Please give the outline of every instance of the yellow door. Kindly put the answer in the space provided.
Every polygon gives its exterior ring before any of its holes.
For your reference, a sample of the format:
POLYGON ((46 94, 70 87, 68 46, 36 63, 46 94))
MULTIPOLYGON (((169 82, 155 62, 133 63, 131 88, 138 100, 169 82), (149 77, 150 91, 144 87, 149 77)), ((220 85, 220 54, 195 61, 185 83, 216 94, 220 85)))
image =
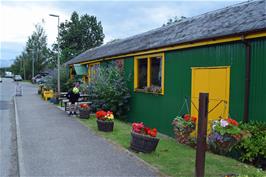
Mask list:
POLYGON ((230 67, 214 67, 212 68, 192 68, 192 76, 191 109, 191 114, 197 117, 198 115, 199 97, 199 93, 202 92, 209 93, 209 103, 208 110, 209 108, 208 121, 208 133, 210 130, 210 126, 212 121, 221 118, 227 118, 229 110, 229 100, 230 78, 230 67))

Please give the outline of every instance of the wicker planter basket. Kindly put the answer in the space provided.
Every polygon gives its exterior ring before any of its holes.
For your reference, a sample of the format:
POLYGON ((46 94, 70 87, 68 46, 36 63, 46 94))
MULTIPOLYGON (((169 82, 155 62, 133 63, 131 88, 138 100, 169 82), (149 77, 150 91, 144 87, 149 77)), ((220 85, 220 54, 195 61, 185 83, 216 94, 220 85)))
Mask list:
POLYGON ((155 150, 159 142, 159 139, 155 137, 153 137, 146 135, 136 133, 132 131, 131 134, 132 140, 131 138, 130 148, 135 151, 147 153, 149 153, 155 150))
POLYGON ((106 132, 110 132, 113 131, 114 123, 113 121, 104 121, 97 119, 98 130, 106 132))
POLYGON ((178 143, 184 144, 188 144, 189 146, 190 142, 190 135, 194 130, 194 128, 188 128, 180 130, 176 128, 174 128, 174 131, 175 137, 178 143))
MULTIPOLYGON (((208 142, 210 150, 215 153, 218 154, 224 155, 228 153, 232 148, 233 146, 237 144, 238 140, 232 136, 230 135, 224 134, 226 135, 223 135, 221 140, 210 141, 208 142)), ((215 138, 215 134, 213 133, 211 133, 208 138, 209 139, 216 139, 215 138)))
POLYGON ((79 109, 79 117, 82 119, 88 119, 90 116, 90 110, 89 109, 85 110, 83 109, 79 109))

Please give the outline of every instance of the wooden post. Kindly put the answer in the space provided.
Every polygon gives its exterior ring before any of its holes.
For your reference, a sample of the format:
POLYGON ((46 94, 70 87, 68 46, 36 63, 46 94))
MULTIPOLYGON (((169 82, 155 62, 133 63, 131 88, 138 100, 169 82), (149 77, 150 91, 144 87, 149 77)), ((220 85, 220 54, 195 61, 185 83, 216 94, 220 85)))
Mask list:
POLYGON ((209 95, 208 93, 200 93, 199 96, 199 102, 198 125, 197 140, 196 159, 196 177, 204 177, 205 161, 206 142, 207 130, 208 109, 209 95))

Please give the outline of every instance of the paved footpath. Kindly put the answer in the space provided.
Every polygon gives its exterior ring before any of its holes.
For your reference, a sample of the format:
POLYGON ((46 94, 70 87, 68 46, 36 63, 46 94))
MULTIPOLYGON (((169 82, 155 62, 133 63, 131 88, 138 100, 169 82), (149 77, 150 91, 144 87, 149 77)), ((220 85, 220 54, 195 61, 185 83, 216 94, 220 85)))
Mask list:
POLYGON ((16 97, 16 101, 18 117, 19 142, 18 146, 19 154, 20 175, 23 176, 156 176, 156 174, 149 168, 135 158, 125 152, 118 149, 113 145, 109 144, 106 140, 94 134, 86 127, 81 124, 72 117, 67 116, 66 113, 60 110, 53 105, 41 100, 41 99, 37 94, 37 89, 30 84, 23 82, 24 94, 22 97, 16 97))

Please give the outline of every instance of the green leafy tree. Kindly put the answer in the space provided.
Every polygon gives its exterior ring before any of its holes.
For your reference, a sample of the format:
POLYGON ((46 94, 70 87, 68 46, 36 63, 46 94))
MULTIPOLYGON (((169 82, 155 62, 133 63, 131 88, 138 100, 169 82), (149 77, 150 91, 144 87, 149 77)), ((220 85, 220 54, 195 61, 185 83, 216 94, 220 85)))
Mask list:
POLYGON ((17 56, 14 62, 11 66, 11 69, 13 73, 22 75, 24 78, 24 72, 26 77, 26 78, 23 79, 31 79, 32 77, 32 63, 34 59, 34 73, 36 74, 43 70, 46 66, 49 58, 50 58, 52 54, 48 48, 47 45, 47 36, 44 29, 41 24, 37 24, 36 26, 35 24, 35 30, 32 35, 28 37, 25 48, 19 56, 17 56))
POLYGON ((101 109, 106 110, 111 110, 117 116, 121 119, 125 119, 126 118, 126 114, 129 110, 129 106, 130 92, 127 82, 128 82, 130 76, 126 76, 124 72, 119 69, 116 65, 112 64, 104 66, 102 66, 97 70, 97 74, 91 81, 88 88, 89 94, 89 98, 92 102, 91 109, 92 107, 92 111, 96 111, 101 109))
MULTIPOLYGON (((100 21, 98 22, 96 17, 95 16, 91 16, 86 14, 79 17, 78 13, 77 12, 73 12, 69 21, 65 21, 65 22, 60 24, 60 34, 59 32, 60 37, 61 63, 63 63, 71 59, 75 56, 91 48, 97 47, 103 43, 104 36, 103 32, 103 28, 100 21)), ((54 45, 53 49, 57 54, 57 45, 54 45)))

